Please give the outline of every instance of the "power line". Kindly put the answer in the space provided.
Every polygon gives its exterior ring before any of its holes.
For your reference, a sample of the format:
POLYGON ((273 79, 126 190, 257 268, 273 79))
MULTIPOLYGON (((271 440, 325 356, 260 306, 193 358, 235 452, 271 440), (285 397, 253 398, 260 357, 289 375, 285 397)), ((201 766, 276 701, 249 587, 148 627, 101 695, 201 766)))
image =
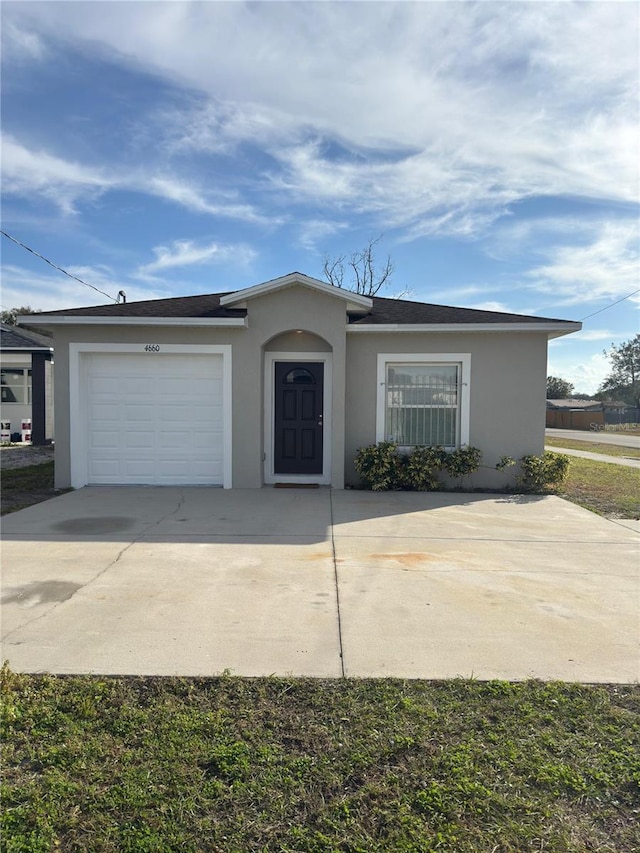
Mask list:
POLYGON ((67 276, 88 287, 112 300, 117 304, 119 300, 91 284, 70 273, 41 254, 18 240, 3 230, 0 229, 1 234, 16 244, 42 260, 55 269, 61 272, 67 276))
POLYGON ((598 310, 587 316, 580 319, 580 323, 581 322, 607 310, 612 307, 628 299, 638 293, 640 293, 640 288, 634 291, 626 296, 598 310))

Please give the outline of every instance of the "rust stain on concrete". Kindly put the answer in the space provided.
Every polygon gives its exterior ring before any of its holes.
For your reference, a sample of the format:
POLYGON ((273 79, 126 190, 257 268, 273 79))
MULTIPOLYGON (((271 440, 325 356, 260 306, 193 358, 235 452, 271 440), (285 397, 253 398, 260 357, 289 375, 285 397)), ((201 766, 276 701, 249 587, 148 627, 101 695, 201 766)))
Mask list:
POLYGON ((392 561, 408 567, 416 567, 429 562, 441 562, 443 557, 423 552, 403 552, 399 553, 375 553, 369 555, 370 559, 385 561, 392 561))

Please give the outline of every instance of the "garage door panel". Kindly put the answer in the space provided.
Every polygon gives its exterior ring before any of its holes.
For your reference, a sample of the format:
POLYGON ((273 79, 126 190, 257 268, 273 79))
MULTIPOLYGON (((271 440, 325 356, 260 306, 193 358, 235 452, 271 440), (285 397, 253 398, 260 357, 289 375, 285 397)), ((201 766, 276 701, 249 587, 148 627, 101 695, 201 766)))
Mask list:
POLYGON ((89 474, 91 478, 98 478, 90 481, 99 482, 106 482, 115 483, 119 482, 119 478, 120 464, 118 459, 110 461, 106 460, 93 460, 90 464, 89 474))
POLYGON ((120 417, 124 419, 125 423, 134 423, 139 421, 147 423, 153 420, 155 416, 155 407, 151 405, 125 405, 120 405, 121 412, 120 417))
POLYGON ((155 434, 149 431, 128 431, 124 439, 126 448, 135 448, 140 449, 151 448, 155 448, 156 442, 156 438, 155 434))
POLYGON ((174 422, 199 424, 200 423, 222 423, 223 419, 223 409, 222 404, 210 403, 203 402, 199 403, 195 402, 191 399, 180 405, 173 404, 164 404, 158 405, 155 409, 156 415, 161 422, 174 422))
POLYGON ((119 386, 118 391, 128 395, 143 397, 148 396, 154 396, 156 391, 154 377, 149 375, 142 375, 140 376, 122 376, 119 386))
POLYGON ((186 445, 183 452, 186 458, 192 455, 192 450, 189 446, 191 443, 191 437, 188 433, 186 434, 181 430, 171 430, 164 429, 158 432, 158 442, 159 446, 164 452, 173 450, 180 456, 180 450, 175 446, 186 445))
POLYGON ((222 484, 224 475, 223 390, 222 380, 223 360, 221 355, 172 354, 150 357, 145 354, 90 354, 87 358, 86 403, 88 443, 88 482, 111 484, 222 484))
POLYGON ((110 431, 105 430, 103 431, 92 431, 90 437, 90 447, 95 449, 106 448, 120 448, 121 438, 119 431, 109 430, 110 431))
POLYGON ((145 483, 151 478, 156 476, 156 464, 155 460, 148 460, 139 459, 135 460, 124 460, 122 464, 121 472, 124 477, 132 482, 145 483))
POLYGON ((94 375, 89 377, 89 390, 92 395, 106 395, 110 396, 118 392, 118 380, 109 376, 94 375))
POLYGON ((92 403, 89 408, 89 416, 90 420, 107 422, 119 421, 119 415, 118 408, 109 404, 92 403))
MULTIPOLYGON (((201 456, 206 455, 211 448, 212 444, 211 439, 211 435, 207 433, 200 433, 194 430, 190 435, 189 440, 192 445, 200 451, 201 456)), ((215 450, 222 440, 222 434, 220 433, 217 439, 214 443, 214 449, 210 452, 216 452, 215 450)))
POLYGON ((163 377, 162 384, 166 397, 170 399, 178 397, 190 399, 193 397, 191 380, 186 377, 163 377))

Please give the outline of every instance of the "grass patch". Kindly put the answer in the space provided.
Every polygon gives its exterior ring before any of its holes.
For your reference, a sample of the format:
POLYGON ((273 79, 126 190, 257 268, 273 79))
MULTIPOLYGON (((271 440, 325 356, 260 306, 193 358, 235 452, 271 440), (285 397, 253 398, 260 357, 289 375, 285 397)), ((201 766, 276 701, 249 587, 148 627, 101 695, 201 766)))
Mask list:
POLYGON ((45 490, 54 486, 54 461, 46 462, 2 471, 2 484, 3 490, 12 491, 45 490))
POLYGON ((50 461, 29 466, 6 470, 2 470, 1 475, 2 494, 1 499, 1 514, 3 515, 49 499, 70 490, 66 489, 58 490, 54 488, 54 462, 50 461))
POLYGON ((576 457, 571 457, 568 473, 564 482, 558 491, 561 496, 590 510, 606 516, 635 519, 640 518, 640 470, 576 457))
POLYGON ((545 441, 546 446, 579 450, 619 457, 623 457, 635 459, 640 459, 640 449, 615 445, 593 442, 560 438, 553 436, 546 436, 545 441))
POLYGON ((529 851, 629 853, 640 848, 640 689, 636 686, 586 686, 562 684, 452 681, 265 679, 181 679, 27 676, 3 670, 2 707, 5 743, 2 796, 5 851, 90 851, 94 853, 161 851, 259 853, 427 853, 431 851, 525 853, 529 851))

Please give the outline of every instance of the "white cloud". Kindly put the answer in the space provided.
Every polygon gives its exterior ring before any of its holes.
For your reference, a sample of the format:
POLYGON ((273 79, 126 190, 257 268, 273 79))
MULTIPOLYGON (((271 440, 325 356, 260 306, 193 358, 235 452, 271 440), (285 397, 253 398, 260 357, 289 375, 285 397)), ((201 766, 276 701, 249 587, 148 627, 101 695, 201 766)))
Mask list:
POLYGON ((5 61, 10 60, 14 62, 18 61, 39 61, 47 57, 47 52, 42 40, 36 32, 22 28, 11 21, 3 22, 2 33, 2 52, 5 61))
POLYGON ((94 198, 115 185, 114 180, 102 174, 100 170, 64 160, 43 150, 35 151, 25 147, 11 137, 4 135, 1 142, 2 153, 3 193, 23 196, 42 195, 58 206, 64 213, 75 213, 75 202, 81 197, 94 198))
POLYGON ((108 191, 127 190, 149 194, 177 204, 189 210, 217 217, 273 226, 283 221, 282 218, 263 216, 251 205, 232 201, 212 199, 192 183, 175 177, 150 175, 141 170, 134 171, 111 166, 110 171, 69 161, 43 150, 32 150, 9 136, 3 136, 2 143, 3 190, 4 194, 32 198, 35 194, 44 197, 66 214, 76 214, 78 204, 95 198, 108 191))
MULTIPOLYGON (((35 309, 45 311, 97 305, 113 304, 113 300, 61 274, 35 272, 23 267, 10 265, 3 266, 2 303, 7 308, 29 304, 35 309)), ((120 289, 125 289, 128 301, 160 298, 166 298, 169 294, 151 289, 118 277, 109 268, 102 266, 71 266, 67 270, 115 298, 120 289)))
POLYGON ((464 306, 473 309, 498 312, 507 313, 514 313, 504 302, 487 300, 482 302, 481 302, 464 306))
POLYGON ((453 287, 436 291, 429 291, 429 300, 450 300, 454 299, 461 300, 465 300, 469 297, 474 297, 480 295, 485 295, 490 292, 500 289, 489 285, 469 285, 460 287, 453 287))
POLYGON ((620 337, 620 333, 604 329, 598 329, 586 330, 584 329, 572 336, 574 340, 587 341, 603 341, 610 342, 620 337))
POLYGON ((562 300, 566 304, 591 302, 602 299, 614 300, 630 293, 638 287, 638 271, 640 260, 640 223, 624 221, 599 223, 597 233, 581 244, 555 246, 547 251, 547 262, 529 271, 528 276, 533 282, 533 288, 540 292, 553 294, 556 301, 562 300))
POLYGON ((223 202, 208 199, 202 190, 180 179, 171 177, 156 177, 132 180, 132 185, 143 191, 176 203, 190 210, 219 217, 241 220, 247 222, 273 225, 281 220, 266 217, 257 212, 253 206, 246 204, 223 202))
MULTIPOLYGON (((269 176, 271 187, 285 191, 289 199, 374 214, 380 227, 402 227, 411 238, 425 234, 478 235, 517 201, 537 196, 568 196, 625 202, 638 196, 637 129, 638 7, 628 3, 292 3, 135 3, 12 4, 14 23, 55 41, 60 39, 106 51, 109 57, 160 76, 211 101, 176 113, 160 144, 200 151, 229 152, 242 142, 259 147, 278 164, 269 176)), ((181 200, 207 212, 216 206, 201 190, 198 198, 181 200)), ((252 175, 253 185, 262 188, 262 175, 252 175)), ((239 219, 251 212, 239 205, 239 219)), ((169 186, 159 187, 170 198, 169 186)))
POLYGON ((189 240, 176 240, 169 246, 159 246, 152 249, 157 259, 140 267, 136 273, 142 277, 158 272, 173 268, 213 262, 231 262, 242 264, 250 263, 256 256, 256 252, 248 246, 240 245, 224 245, 214 242, 204 245, 198 245, 189 240))
POLYGON ((572 383, 577 393, 594 394, 603 381, 610 372, 610 362, 603 353, 597 353, 580 359, 576 358, 575 352, 571 355, 564 355, 550 347, 547 374, 558 376, 572 383))
POLYGON ((321 219, 314 219, 298 223, 300 231, 299 242, 302 247, 311 252, 317 252, 318 248, 317 244, 327 238, 348 228, 348 223, 321 219))

